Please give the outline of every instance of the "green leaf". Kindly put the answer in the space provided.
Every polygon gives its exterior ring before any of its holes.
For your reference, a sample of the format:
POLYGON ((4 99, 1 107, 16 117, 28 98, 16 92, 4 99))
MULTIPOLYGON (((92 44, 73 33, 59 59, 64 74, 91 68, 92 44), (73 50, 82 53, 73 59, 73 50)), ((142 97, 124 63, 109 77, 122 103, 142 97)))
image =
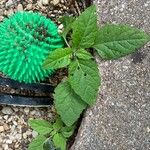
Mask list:
POLYGON ((53 125, 53 129, 58 132, 63 126, 63 123, 61 119, 59 118, 58 117, 56 121, 53 125))
POLYGON ((38 136, 37 138, 32 141, 29 145, 29 146, 28 150, 44 150, 43 147, 44 144, 47 138, 44 136, 38 136))
POLYGON ((68 138, 73 135, 75 128, 75 126, 69 126, 71 127, 66 126, 62 128, 61 131, 62 135, 66 138, 68 138))
POLYGON ((54 130, 50 133, 51 137, 53 137, 57 132, 58 131, 54 130))
POLYGON ((93 47, 94 48, 95 48, 100 56, 104 59, 115 59, 129 54, 133 52, 137 49, 144 45, 148 40, 149 38, 149 36, 147 35, 142 31, 138 29, 131 27, 127 25, 114 25, 108 24, 110 25, 106 25, 100 28, 97 35, 97 38, 93 47))
POLYGON ((70 60, 71 62, 70 58, 72 53, 72 49, 68 48, 62 48, 60 49, 56 49, 55 51, 51 52, 50 53, 48 57, 45 61, 43 65, 45 69, 49 69, 48 68, 52 69, 56 69, 65 67, 70 64, 70 60))
POLYGON ((73 21, 74 23, 75 18, 71 16, 64 16, 60 18, 60 21, 63 23, 64 29, 62 33, 63 38, 66 39, 67 34, 68 34, 72 27, 73 21))
POLYGON ((54 135, 53 139, 52 139, 54 144, 56 148, 60 148, 62 150, 66 150, 66 140, 67 142, 66 138, 63 137, 62 134, 58 133, 54 135))
POLYGON ((63 24, 64 28, 65 28, 72 23, 73 23, 73 22, 75 19, 75 17, 71 16, 64 16, 60 18, 59 21, 63 24))
POLYGON ((54 144, 53 143, 49 137, 45 142, 43 146, 43 150, 55 150, 54 144))
POLYGON ((52 124, 47 121, 38 119, 32 119, 31 121, 31 118, 28 122, 32 129, 33 129, 39 133, 39 134, 43 135, 47 134, 51 132, 53 128, 52 129, 52 124))
POLYGON ((87 106, 86 103, 84 103, 80 97, 76 94, 75 93, 72 89, 68 81, 67 81, 60 83, 55 89, 54 99, 55 107, 57 111, 57 112, 61 117, 62 121, 68 126, 70 126, 76 122, 82 112, 86 107, 87 106))
POLYGON ((80 49, 76 51, 76 55, 78 58, 88 60, 93 58, 93 56, 87 51, 83 49, 80 49))
POLYGON ((97 95, 100 84, 99 70, 98 69, 95 61, 91 60, 83 60, 79 59, 71 63, 69 67, 69 81, 71 85, 71 86, 75 92, 77 94, 81 97, 83 101, 90 105, 94 104, 96 100, 97 95))
POLYGON ((94 43, 97 33, 97 19, 96 10, 96 6, 92 5, 92 6, 88 8, 77 18, 73 24, 72 29, 73 27, 73 32, 72 37, 73 47, 76 48, 87 48, 91 47, 94 43))

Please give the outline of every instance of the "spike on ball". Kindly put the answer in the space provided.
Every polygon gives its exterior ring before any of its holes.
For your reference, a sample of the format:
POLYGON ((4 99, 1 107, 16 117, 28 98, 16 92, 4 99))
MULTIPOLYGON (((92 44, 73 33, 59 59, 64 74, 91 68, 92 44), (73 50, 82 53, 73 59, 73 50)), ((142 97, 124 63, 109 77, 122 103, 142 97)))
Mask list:
POLYGON ((45 70, 42 66, 43 63, 50 51, 63 47, 63 41, 61 37, 59 36, 56 25, 49 19, 37 13, 27 12, 19 12, 15 14, 4 20, 0 25, 0 71, 1 71, 12 79, 20 81, 20 82, 31 83, 42 80, 54 72, 51 70, 45 70))

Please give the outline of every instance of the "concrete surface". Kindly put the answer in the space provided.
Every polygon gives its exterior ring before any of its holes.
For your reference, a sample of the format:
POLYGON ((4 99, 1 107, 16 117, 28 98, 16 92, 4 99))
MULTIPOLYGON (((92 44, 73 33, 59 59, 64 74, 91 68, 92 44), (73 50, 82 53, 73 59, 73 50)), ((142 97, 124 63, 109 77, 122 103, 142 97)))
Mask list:
MULTIPOLYGON (((98 96, 97 103, 94 107, 90 108, 86 112, 77 137, 75 142, 71 150, 150 150, 150 83, 150 44, 148 44, 143 48, 136 53, 120 59, 116 61, 109 61, 105 62, 97 59, 101 72, 102 78, 102 82, 101 91, 98 96)), ((98 15, 102 23, 110 22, 119 23, 126 23, 143 29, 148 33, 150 33, 150 0, 96 0, 95 2, 98 8, 98 15)))

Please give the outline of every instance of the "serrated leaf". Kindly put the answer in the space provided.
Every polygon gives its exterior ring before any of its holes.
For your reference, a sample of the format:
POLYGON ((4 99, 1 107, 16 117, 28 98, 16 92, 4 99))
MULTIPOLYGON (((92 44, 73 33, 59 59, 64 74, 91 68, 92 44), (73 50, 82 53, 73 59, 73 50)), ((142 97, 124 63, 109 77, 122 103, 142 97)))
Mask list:
POLYGON ((71 85, 71 86, 75 92, 77 94, 81 97, 83 101, 90 105, 94 104, 96 100, 97 95, 100 84, 99 70, 98 70, 96 62, 92 60, 83 60, 79 59, 71 63, 69 67, 69 82, 71 85))
POLYGON ((62 121, 68 126, 70 126, 75 123, 80 116, 80 115, 84 109, 85 109, 87 105, 82 100, 72 89, 68 81, 67 81, 60 83, 55 89, 54 99, 55 107, 57 111, 57 112, 61 117, 62 121))
POLYGON ((47 138, 44 136, 38 136, 37 138, 32 141, 29 145, 29 146, 28 150, 45 150, 43 148, 43 144, 44 144, 47 138))
POLYGON ((75 18, 71 16, 63 16, 63 18, 62 16, 60 20, 63 24, 64 28, 62 34, 63 38, 66 38, 67 35, 70 30, 71 30, 73 22, 74 22, 75 18))
POLYGON ((84 49, 79 49, 78 51, 77 49, 76 55, 78 58, 88 60, 93 58, 93 57, 89 52, 84 49))
POLYGON ((66 143, 67 139, 62 136, 62 134, 58 133, 54 135, 52 141, 53 139, 53 142, 56 148, 60 148, 62 150, 66 150, 66 143))
POLYGON ((129 54, 133 52, 137 49, 144 45, 148 40, 150 38, 144 32, 138 29, 131 27, 127 25, 112 25, 108 24, 110 25, 106 25, 100 28, 98 32, 97 38, 93 47, 94 48, 95 48, 100 56, 104 59, 115 59, 129 54))
POLYGON ((49 56, 48 57, 45 61, 43 65, 43 67, 46 69, 50 69, 48 68, 52 69, 56 69, 65 67, 70 64, 70 60, 71 62, 70 58, 72 53, 72 49, 68 48, 60 48, 62 49, 57 49, 54 51, 50 52, 49 56))
POLYGON ((39 133, 39 134, 43 135, 47 134, 51 132, 53 128, 52 129, 52 124, 47 121, 38 119, 32 119, 31 121, 31 118, 28 122, 32 129, 33 129, 39 133))
POLYGON ((50 138, 48 138, 43 145, 43 150, 56 150, 53 143, 50 138))
POLYGON ((74 134, 75 126, 69 126, 71 127, 66 126, 62 128, 61 131, 62 135, 66 138, 70 138, 68 137, 72 136, 73 132, 74 134))
POLYGON ((87 48, 91 47, 94 43, 97 33, 97 22, 96 7, 97 6, 93 5, 91 6, 84 11, 75 21, 72 27, 73 31, 72 38, 73 47, 76 48, 87 48))

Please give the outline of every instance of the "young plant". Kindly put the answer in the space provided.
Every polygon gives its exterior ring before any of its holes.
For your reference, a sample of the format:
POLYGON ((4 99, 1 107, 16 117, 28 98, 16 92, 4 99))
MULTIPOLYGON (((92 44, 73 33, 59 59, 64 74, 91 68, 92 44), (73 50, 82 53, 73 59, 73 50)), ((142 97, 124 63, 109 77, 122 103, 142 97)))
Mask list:
POLYGON ((57 118, 55 122, 53 123, 49 123, 48 121, 36 119, 34 120, 29 120, 29 124, 32 128, 33 129, 37 132, 38 132, 38 136, 30 143, 28 150, 66 150, 67 141, 69 137, 73 134, 75 127, 75 126, 68 127, 64 125, 60 118, 57 118))
POLYGON ((66 47, 58 49, 52 52, 45 61, 43 65, 45 69, 51 68, 52 69, 57 69, 65 67, 68 68, 68 78, 63 80, 60 84, 56 87, 54 95, 54 101, 55 107, 62 120, 67 126, 71 126, 77 121, 84 109, 95 104, 98 91, 100 84, 100 77, 98 68, 96 63, 93 57, 89 51, 92 47, 94 51, 98 53, 101 58, 105 60, 116 59, 127 55, 133 52, 142 46, 149 41, 150 37, 145 33, 137 28, 131 27, 127 25, 123 25, 107 24, 100 27, 97 26, 96 7, 93 5, 85 10, 80 16, 76 18, 70 17, 63 17, 61 20, 64 25, 64 29, 62 35, 66 43, 66 47))
POLYGON ((90 52, 90 48, 97 52, 102 59, 106 60, 119 58, 127 55, 133 52, 137 49, 141 47, 150 40, 150 37, 142 31, 136 28, 125 25, 106 24, 100 27, 97 26, 97 22, 96 7, 93 5, 88 8, 78 17, 65 17, 61 18, 64 28, 61 39, 57 32, 57 29, 53 22, 38 14, 23 12, 18 13, 6 20, 0 24, 0 70, 9 76, 13 79, 30 83, 31 82, 39 81, 50 74, 54 70, 62 68, 68 68, 68 78, 63 80, 55 89, 54 98, 54 102, 57 113, 61 116, 53 124, 43 120, 30 120, 29 123, 32 128, 39 133, 38 137, 29 145, 29 150, 54 150, 55 147, 62 150, 66 150, 66 141, 73 133, 75 126, 75 122, 77 121, 84 109, 95 104, 100 84, 100 79, 99 70, 93 56, 90 52), (63 45, 62 37, 64 40, 67 46, 62 49, 63 45), (49 56, 46 55, 50 52, 49 56))
POLYGON ((63 47, 64 44, 62 39, 58 34, 56 25, 50 20, 43 16, 39 14, 30 12, 19 12, 10 17, 10 18, 6 19, 1 23, 0 24, 0 71, 1 71, 8 76, 13 79, 22 82, 30 83, 43 80, 46 76, 47 77, 54 72, 50 69, 46 69, 42 68, 43 61, 44 61, 49 53, 55 49, 63 47))

